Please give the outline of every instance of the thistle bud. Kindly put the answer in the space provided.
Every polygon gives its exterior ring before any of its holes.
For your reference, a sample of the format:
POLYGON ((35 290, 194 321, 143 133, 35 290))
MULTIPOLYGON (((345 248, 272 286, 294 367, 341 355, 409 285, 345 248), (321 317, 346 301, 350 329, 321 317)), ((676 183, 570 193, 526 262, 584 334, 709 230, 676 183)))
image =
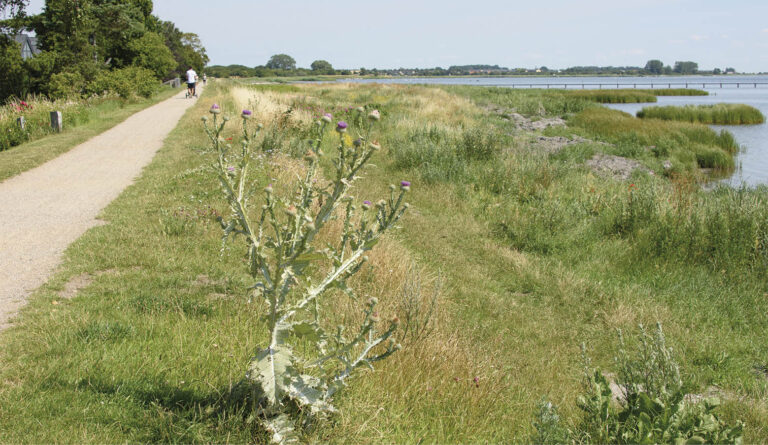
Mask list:
POLYGON ((359 107, 357 107, 356 110, 357 112, 362 114, 363 113, 365 112, 365 108, 361 106, 359 107))
POLYGON ((261 130, 263 128, 263 124, 261 123, 257 123, 257 125, 256 125, 259 130, 261 130))
POLYGON ((376 203, 376 207, 382 209, 386 207, 386 202, 383 198, 376 203))
POLYGON ((399 316, 395 315, 390 320, 391 323, 395 325, 398 325, 400 322, 399 316))
POLYGON ((220 114, 221 110, 218 104, 214 103, 211 107, 209 111, 212 114, 217 115, 215 114, 220 114))
POLYGON ((376 323, 380 321, 380 317, 378 313, 379 312, 375 312, 371 314, 370 319, 373 323, 376 323))
POLYGON ((356 147, 360 147, 362 144, 362 140, 360 138, 353 140, 353 145, 356 147))
POLYGON ((290 205, 289 207, 285 209, 285 213, 290 216, 294 218, 297 214, 297 210, 295 206, 294 205, 290 205))
POLYGON ((398 351, 402 350, 402 345, 399 343, 397 343, 394 347, 395 350, 398 351))
POLYGON ((409 191, 411 183, 408 181, 401 181, 400 185, 401 190, 405 191, 409 191))
POLYGON ((223 119, 224 122, 228 122, 230 119, 230 117, 229 116, 225 116, 223 119))
POLYGON ((364 200, 362 206, 363 210, 369 210, 372 204, 370 201, 366 200, 364 200))
POLYGON ((329 113, 325 113, 321 118, 322 121, 326 123, 330 123, 332 120, 332 115, 329 113))
POLYGON ((403 204, 403 208, 406 210, 410 208, 410 204, 407 202, 403 204))
POLYGON ((372 151, 377 151, 381 149, 381 145, 377 142, 379 141, 374 141, 368 144, 372 151))
POLYGON ((316 227, 314 223, 312 222, 310 222, 306 224, 305 227, 308 231, 315 231, 316 227))
POLYGON ((368 116, 369 120, 373 121, 377 121, 380 120, 380 112, 377 110, 373 110, 368 116))
POLYGON ((207 122, 209 120, 207 116, 202 116, 201 120, 204 122, 207 122))
POLYGON ((364 263, 369 261, 369 257, 366 255, 361 258, 361 261, 364 263))
POLYGON ((394 184, 390 184, 389 186, 389 190, 391 191, 395 191, 396 188, 394 184))
POLYGON ((375 297, 371 297, 370 299, 369 297, 368 304, 371 306, 375 306, 377 303, 378 305, 378 299, 375 297))
POLYGON ((271 184, 270 184, 264 188, 264 191, 269 195, 271 195, 273 193, 273 189, 271 184))
POLYGON ((307 150, 307 151, 304 156, 304 160, 308 161, 309 162, 313 162, 315 161, 317 157, 315 153, 311 150, 307 150))

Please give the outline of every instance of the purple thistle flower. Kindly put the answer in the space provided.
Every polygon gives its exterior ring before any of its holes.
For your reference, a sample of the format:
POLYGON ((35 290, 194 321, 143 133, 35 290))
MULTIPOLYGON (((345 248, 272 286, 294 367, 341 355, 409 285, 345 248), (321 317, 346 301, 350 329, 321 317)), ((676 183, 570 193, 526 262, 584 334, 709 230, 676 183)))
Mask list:
POLYGON ((210 113, 213 114, 219 114, 221 110, 218 104, 214 103, 211 107, 210 109, 210 113))
POLYGON ((234 172, 235 170, 236 169, 232 166, 228 166, 230 167, 227 167, 227 170, 230 172, 234 172))
POLYGON ((409 186, 412 184, 408 181, 401 181, 400 185, 403 186, 409 186))
POLYGON ((244 118, 248 118, 252 116, 252 111, 250 110, 244 109, 246 110, 242 110, 242 115, 244 118))
POLYGON ((329 113, 325 113, 321 118, 324 122, 329 123, 332 121, 332 115, 329 113))
POLYGON ((347 128, 347 123, 343 121, 339 121, 337 124, 336 131, 340 133, 342 133, 346 132, 347 128))
POLYGON ((363 204, 370 206, 372 205, 371 201, 367 200, 366 200, 362 202, 364 203, 363 204))

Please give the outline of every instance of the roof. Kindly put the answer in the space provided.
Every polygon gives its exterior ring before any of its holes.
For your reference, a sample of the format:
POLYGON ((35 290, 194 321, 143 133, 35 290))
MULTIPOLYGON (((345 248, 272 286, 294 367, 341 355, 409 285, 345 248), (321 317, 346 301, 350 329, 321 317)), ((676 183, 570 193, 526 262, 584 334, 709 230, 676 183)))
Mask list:
POLYGON ((26 59, 41 52, 37 46, 37 37, 33 36, 29 36, 23 33, 19 33, 14 36, 14 40, 21 45, 22 58, 26 59))

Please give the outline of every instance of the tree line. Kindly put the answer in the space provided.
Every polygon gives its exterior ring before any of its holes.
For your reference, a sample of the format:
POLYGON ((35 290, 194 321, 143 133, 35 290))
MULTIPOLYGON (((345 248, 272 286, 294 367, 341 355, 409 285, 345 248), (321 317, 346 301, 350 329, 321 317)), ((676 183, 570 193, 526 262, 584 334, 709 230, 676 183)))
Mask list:
POLYGON ((286 54, 278 54, 271 57, 266 64, 253 67, 242 65, 214 65, 206 69, 208 74, 215 77, 268 77, 322 75, 350 75, 427 76, 472 75, 495 76, 536 75, 556 74, 567 75, 632 75, 637 76, 654 75, 728 74, 736 72, 734 68, 716 68, 710 71, 699 70, 697 62, 677 61, 673 66, 665 65, 659 60, 649 60, 645 67, 633 66, 577 66, 559 70, 551 70, 544 66, 533 68, 511 68, 483 64, 451 66, 447 68, 438 67, 428 68, 367 69, 363 67, 356 69, 336 69, 326 60, 317 60, 312 63, 309 69, 297 67, 295 59, 286 54))
POLYGON ((139 94, 147 95, 150 85, 158 85, 160 80, 179 76, 191 66, 201 73, 209 59, 197 34, 183 32, 172 22, 163 20, 152 13, 153 5, 152 0, 46 0, 41 14, 30 15, 25 11, 29 0, 0 0, 0 11, 3 15, 0 25, 0 72, 5 73, 0 80, 0 101, 12 96, 23 97, 29 94, 40 94, 55 98, 73 95, 102 94, 101 88, 122 95, 132 94, 127 90, 142 86, 148 87, 139 94), (20 46, 13 39, 17 32, 35 32, 40 53, 22 60, 20 46))

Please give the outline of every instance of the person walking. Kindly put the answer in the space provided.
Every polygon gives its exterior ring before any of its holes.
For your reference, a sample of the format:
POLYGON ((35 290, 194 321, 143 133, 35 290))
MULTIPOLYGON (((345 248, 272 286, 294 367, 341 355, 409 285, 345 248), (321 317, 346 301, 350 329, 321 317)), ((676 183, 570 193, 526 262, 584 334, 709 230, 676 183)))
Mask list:
POLYGON ((188 90, 187 93, 187 97, 197 97, 196 92, 196 84, 198 76, 191 65, 186 73, 188 90))

